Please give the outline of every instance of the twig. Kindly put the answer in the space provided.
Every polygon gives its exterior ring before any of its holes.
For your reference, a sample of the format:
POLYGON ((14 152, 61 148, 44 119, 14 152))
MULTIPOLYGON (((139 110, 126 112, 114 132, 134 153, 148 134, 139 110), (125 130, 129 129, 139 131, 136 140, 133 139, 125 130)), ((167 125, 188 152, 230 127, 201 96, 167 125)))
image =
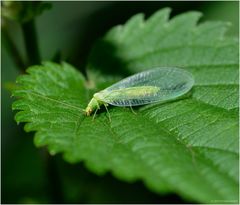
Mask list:
POLYGON ((48 181, 47 185, 51 199, 51 203, 58 204, 63 204, 64 202, 64 200, 62 186, 59 173, 57 167, 57 162, 55 157, 49 155, 49 154, 47 150, 44 150, 45 154, 46 169, 48 181))
POLYGON ((2 27, 2 31, 1 35, 3 44, 9 54, 13 60, 15 64, 19 69, 20 70, 22 71, 20 72, 25 72, 25 68, 26 66, 21 57, 17 48, 14 43, 10 37, 8 32, 7 29, 2 27))
POLYGON ((36 32, 35 23, 34 19, 31 20, 22 24, 22 27, 23 35, 25 43, 26 51, 28 59, 28 65, 40 64, 40 57, 37 40, 37 36, 36 32))

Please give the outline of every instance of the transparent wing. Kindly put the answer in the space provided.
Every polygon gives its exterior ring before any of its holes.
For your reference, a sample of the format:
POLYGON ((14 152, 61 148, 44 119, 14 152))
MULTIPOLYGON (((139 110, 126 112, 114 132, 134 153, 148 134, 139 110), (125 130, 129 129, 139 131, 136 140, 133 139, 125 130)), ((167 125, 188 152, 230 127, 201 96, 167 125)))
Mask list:
POLYGON ((109 104, 116 106, 134 106, 146 104, 155 102, 164 101, 176 98, 188 92, 192 87, 194 83, 193 75, 185 70, 179 68, 169 67, 162 67, 153 69, 136 74, 126 78, 100 92, 98 96, 101 100, 109 104))

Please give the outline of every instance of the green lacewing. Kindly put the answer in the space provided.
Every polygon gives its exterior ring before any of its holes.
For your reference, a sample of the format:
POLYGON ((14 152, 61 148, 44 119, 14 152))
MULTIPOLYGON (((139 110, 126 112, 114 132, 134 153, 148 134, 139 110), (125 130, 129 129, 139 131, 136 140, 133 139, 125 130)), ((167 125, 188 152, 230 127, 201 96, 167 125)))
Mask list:
POLYGON ((101 91, 94 94, 85 111, 86 115, 90 116, 93 111, 97 112, 101 105, 108 106, 108 104, 122 107, 129 106, 129 107, 142 105, 159 102, 170 100, 174 99, 186 93, 193 87, 194 81, 192 74, 185 70, 180 68, 172 67, 160 67, 138 73, 124 79, 101 91))

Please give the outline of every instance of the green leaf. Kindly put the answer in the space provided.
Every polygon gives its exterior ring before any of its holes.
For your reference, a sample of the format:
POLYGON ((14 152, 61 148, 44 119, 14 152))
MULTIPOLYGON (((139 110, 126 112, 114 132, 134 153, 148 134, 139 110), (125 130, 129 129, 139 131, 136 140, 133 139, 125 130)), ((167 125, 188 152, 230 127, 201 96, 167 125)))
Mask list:
POLYGON ((110 107, 111 123, 105 111, 99 112, 94 120, 90 117, 86 117, 83 112, 93 93, 113 83, 114 78, 101 76, 92 71, 87 82, 79 72, 64 62, 60 65, 47 62, 40 66, 35 66, 28 69, 28 74, 18 77, 19 88, 13 94, 19 98, 13 105, 13 109, 21 110, 16 114, 16 122, 28 122, 25 126, 26 131, 36 131, 34 143, 38 146, 47 146, 51 154, 62 152, 65 160, 72 163, 84 161, 87 167, 97 174, 103 174, 109 171, 116 177, 128 181, 143 180, 146 186, 152 190, 161 194, 173 192, 189 200, 208 203, 238 203, 238 197, 238 97, 238 52, 236 40, 223 35, 227 24, 208 22, 196 25, 200 13, 191 12, 180 15, 168 21, 169 9, 162 9, 144 22, 142 15, 136 15, 123 26, 114 27, 102 40, 97 43, 90 56, 88 68, 113 70, 117 68, 119 73, 127 72, 132 73, 154 67, 165 66, 179 66, 193 73, 196 83, 190 95, 184 98, 162 104, 149 105, 136 109, 137 115, 133 114, 129 108, 110 107))

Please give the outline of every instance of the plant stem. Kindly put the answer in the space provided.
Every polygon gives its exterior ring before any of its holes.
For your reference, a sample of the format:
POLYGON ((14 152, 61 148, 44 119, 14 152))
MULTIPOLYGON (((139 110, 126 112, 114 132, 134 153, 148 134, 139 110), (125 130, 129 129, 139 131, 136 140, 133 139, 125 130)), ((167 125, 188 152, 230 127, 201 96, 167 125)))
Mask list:
POLYGON ((11 38, 10 39, 9 32, 8 33, 7 28, 3 28, 2 26, 2 33, 1 37, 3 44, 5 47, 5 48, 9 54, 12 58, 15 64, 19 69, 20 70, 23 72, 25 72, 25 64, 22 59, 19 53, 19 52, 11 38))
POLYGON ((37 36, 36 32, 35 23, 34 19, 33 19, 27 22, 22 24, 22 27, 23 35, 25 43, 28 60, 28 65, 40 64, 40 57, 37 40, 37 36))
POLYGON ((46 168, 48 180, 48 188, 51 199, 51 203, 57 204, 64 203, 63 193, 62 190, 62 186, 58 170, 57 169, 57 159, 52 156, 49 155, 47 151, 48 150, 45 150, 46 154, 46 168))

